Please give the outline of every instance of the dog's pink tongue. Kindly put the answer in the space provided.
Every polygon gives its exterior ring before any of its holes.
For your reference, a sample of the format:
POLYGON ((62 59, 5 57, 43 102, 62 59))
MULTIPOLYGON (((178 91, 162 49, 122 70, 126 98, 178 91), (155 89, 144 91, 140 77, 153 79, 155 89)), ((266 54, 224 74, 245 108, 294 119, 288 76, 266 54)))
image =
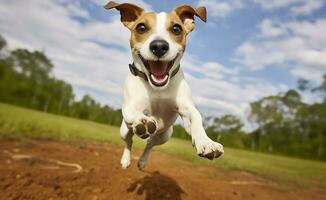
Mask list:
POLYGON ((158 61, 151 61, 147 62, 149 63, 150 70, 153 75, 157 77, 162 77, 163 75, 163 79, 166 74, 168 65, 168 62, 158 61))

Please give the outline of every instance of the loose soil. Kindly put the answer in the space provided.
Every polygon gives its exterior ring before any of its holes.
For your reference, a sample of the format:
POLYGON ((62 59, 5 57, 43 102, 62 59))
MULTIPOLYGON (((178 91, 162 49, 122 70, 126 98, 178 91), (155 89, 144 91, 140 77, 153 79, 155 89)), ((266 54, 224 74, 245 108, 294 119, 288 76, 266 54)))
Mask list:
POLYGON ((150 157, 148 165, 144 171, 138 171, 137 166, 137 159, 141 152, 137 150, 133 152, 132 166, 126 170, 121 169, 119 162, 122 148, 116 145, 107 143, 81 142, 69 142, 42 140, 33 140, 15 141, 1 139, 0 144, 0 199, 4 200, 25 199, 45 200, 50 199, 54 200, 58 199, 123 200, 138 200, 142 199, 151 200, 178 199, 201 200, 211 199, 226 200, 290 200, 294 199, 301 200, 325 199, 326 191, 321 188, 305 188, 292 184, 260 177, 251 173, 240 171, 223 170, 215 167, 195 165, 190 162, 154 150, 150 157))

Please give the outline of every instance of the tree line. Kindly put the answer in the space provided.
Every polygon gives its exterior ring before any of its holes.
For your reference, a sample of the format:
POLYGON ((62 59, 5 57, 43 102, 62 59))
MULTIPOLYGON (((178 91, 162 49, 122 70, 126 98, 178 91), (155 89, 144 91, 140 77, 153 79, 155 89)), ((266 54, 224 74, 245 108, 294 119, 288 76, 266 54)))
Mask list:
POLYGON ((121 109, 114 109, 107 105, 102 105, 94 100, 90 95, 84 95, 81 100, 76 100, 75 97, 72 86, 64 81, 53 77, 52 73, 53 65, 51 61, 43 52, 37 51, 30 51, 26 49, 17 49, 10 51, 6 48, 7 44, 6 40, 0 35, 0 101, 46 112, 69 116, 73 117, 117 126, 121 124, 122 118, 121 109))
MULTIPOLYGON (((286 92, 262 98, 254 102, 250 103, 250 111, 247 119, 257 128, 250 132, 243 131, 244 124, 239 117, 229 114, 217 117, 209 117, 205 119, 204 123, 206 131, 210 138, 220 142, 226 146, 257 151, 314 159, 326 160, 326 75, 325 73, 324 80, 320 86, 313 87, 307 80, 301 79, 298 82, 298 90, 292 89, 286 92), (300 91, 316 93, 322 95, 323 101, 318 103, 308 104, 303 102, 300 91)), ((94 100, 91 96, 86 95, 80 100, 76 100, 73 90, 71 85, 52 76, 53 65, 49 58, 42 52, 38 51, 31 51, 24 49, 17 49, 10 51, 6 48, 6 40, 0 36, 0 101, 8 103, 52 113, 118 126, 122 123, 122 118, 121 109, 114 109, 107 105, 102 105, 94 100)), ((175 125, 174 130, 173 137, 190 140, 189 136, 180 125, 175 125)))
MULTIPOLYGON (((326 160, 326 89, 326 75, 324 75, 324 81, 320 86, 310 89, 314 92, 320 92, 324 97, 322 102, 310 104, 304 103, 299 92, 292 89, 286 92, 266 97, 251 103, 248 119, 256 127, 252 132, 247 133, 242 130, 244 125, 237 116, 227 115, 211 119, 209 125, 205 126, 209 136, 215 140, 219 141, 227 146, 285 155, 313 159, 326 160)), ((308 81, 302 79, 298 82, 303 82, 308 83, 308 81)), ((298 88, 302 88, 301 84, 298 88)))

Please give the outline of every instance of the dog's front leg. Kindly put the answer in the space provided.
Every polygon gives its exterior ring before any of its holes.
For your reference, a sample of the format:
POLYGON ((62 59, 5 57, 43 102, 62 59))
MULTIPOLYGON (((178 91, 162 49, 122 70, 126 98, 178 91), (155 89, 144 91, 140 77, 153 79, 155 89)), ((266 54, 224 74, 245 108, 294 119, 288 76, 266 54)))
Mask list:
POLYGON ((133 140, 132 142, 133 132, 130 130, 129 130, 125 122, 123 121, 120 128, 120 134, 121 138, 125 141, 125 145, 121 159, 120 163, 121 163, 122 168, 125 169, 129 167, 131 162, 131 151, 133 140))
POLYGON ((195 147, 199 156, 204 157, 209 159, 213 159, 221 156, 224 152, 223 147, 221 144, 213 141, 208 137, 203 127, 202 118, 199 112, 196 108, 192 100, 190 91, 186 83, 178 96, 177 103, 179 113, 182 118, 183 119, 186 131, 191 135, 192 139, 192 143, 195 147))
POLYGON ((195 147, 199 156, 208 158, 209 159, 213 159, 221 156, 224 152, 223 147, 221 144, 213 141, 208 137, 203 127, 202 123, 202 119, 200 114, 193 104, 188 102, 187 104, 179 107, 179 112, 181 116, 184 121, 184 124, 187 131, 191 136, 192 138, 192 143, 195 147))
POLYGON ((151 134, 152 134, 156 132, 156 124, 155 120, 139 111, 137 111, 137 109, 124 105, 122 108, 122 112, 124 120, 121 125, 120 130, 120 134, 121 138, 125 141, 125 145, 121 159, 120 163, 121 163, 122 168, 127 169, 130 165, 131 161, 131 157, 132 139, 133 135, 136 134, 142 138, 144 139, 148 137, 150 133, 151 134))

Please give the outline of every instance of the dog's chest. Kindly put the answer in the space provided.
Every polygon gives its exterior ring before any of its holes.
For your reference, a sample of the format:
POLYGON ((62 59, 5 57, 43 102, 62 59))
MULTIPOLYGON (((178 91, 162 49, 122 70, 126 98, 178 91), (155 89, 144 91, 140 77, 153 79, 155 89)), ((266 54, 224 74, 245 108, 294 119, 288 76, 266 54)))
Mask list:
POLYGON ((153 98, 151 99, 150 100, 150 110, 152 115, 167 115, 170 113, 176 113, 177 111, 176 104, 174 100, 167 98, 153 98))
POLYGON ((158 123, 158 127, 162 129, 165 129, 174 124, 175 121, 177 117, 177 109, 176 104, 174 99, 169 98, 155 97, 156 98, 151 98, 149 103, 148 114, 152 116, 156 119, 158 123))

